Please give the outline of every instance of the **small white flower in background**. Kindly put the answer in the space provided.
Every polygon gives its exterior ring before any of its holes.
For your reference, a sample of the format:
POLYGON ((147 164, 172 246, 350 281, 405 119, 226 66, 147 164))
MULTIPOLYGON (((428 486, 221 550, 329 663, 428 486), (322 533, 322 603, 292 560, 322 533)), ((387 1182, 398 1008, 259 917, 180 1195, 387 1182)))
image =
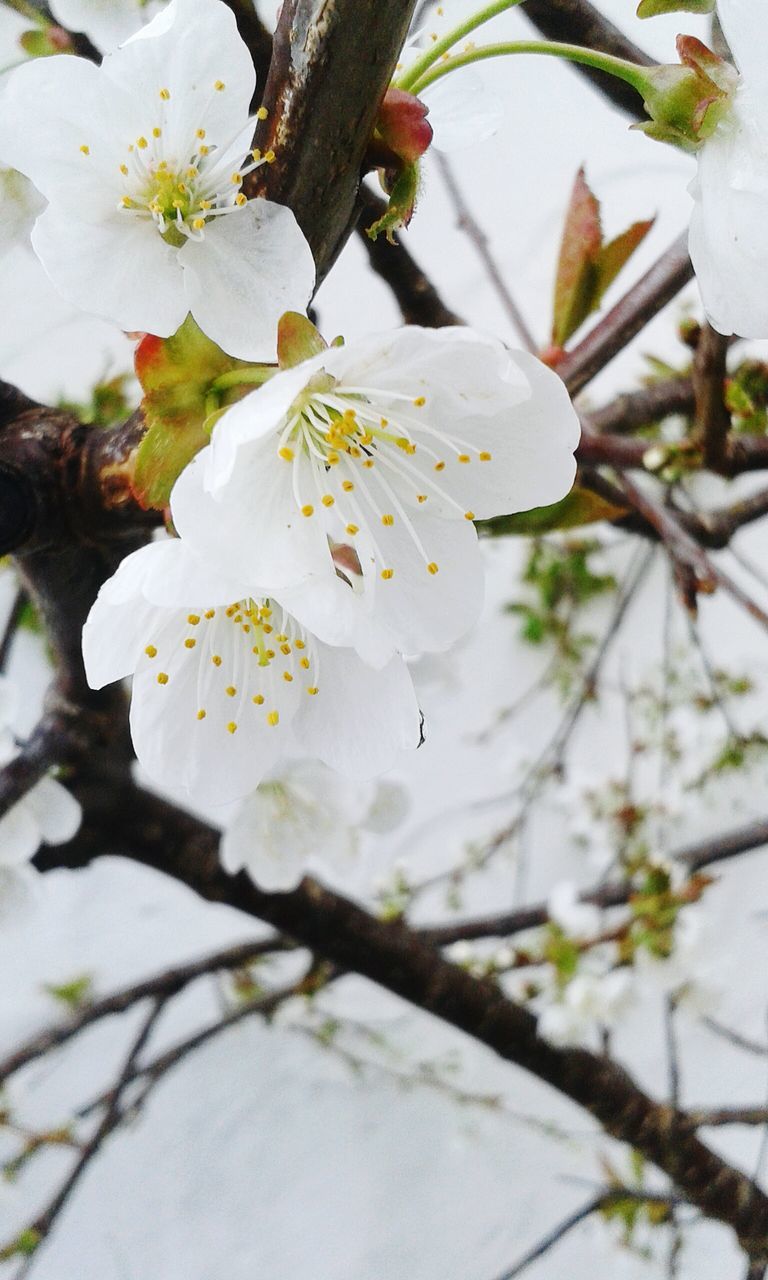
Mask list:
POLYGON ((241 189, 242 179, 263 160, 249 150, 255 122, 248 115, 256 78, 249 52, 239 36, 232 11, 220 0, 173 0, 166 9, 123 46, 105 57, 101 67, 72 56, 39 58, 16 69, 9 80, 0 130, 0 158, 25 173, 49 202, 32 231, 32 245, 58 291, 81 309, 113 320, 126 330, 170 336, 191 312, 201 329, 228 353, 246 359, 273 359, 277 321, 286 309, 304 310, 316 275, 311 252, 290 210, 266 200, 247 200, 241 189))
POLYGON ((579 973, 568 983, 557 1000, 545 1003, 539 1015, 538 1033, 555 1045, 576 1045, 588 1041, 598 1028, 611 1028, 626 1010, 632 997, 632 974, 624 968, 601 974, 579 973))
MULTIPOLYGON (((64 786, 51 777, 42 777, 0 820, 0 916, 6 908, 14 909, 30 896, 31 872, 27 865, 43 843, 51 845, 63 844, 72 839, 79 829, 82 815, 80 805, 64 786)), ((14 693, 7 680, 0 677, 0 769, 18 756, 19 751, 10 728, 14 712, 14 693)))
POLYGON ((638 949, 634 964, 640 988, 650 995, 673 995, 678 1006, 693 1014, 710 1011, 717 1004, 720 993, 714 976, 716 960, 714 952, 711 922, 705 912, 700 908, 689 906, 679 912, 673 931, 673 948, 669 958, 656 957, 645 948, 638 949))
POLYGON ((222 837, 221 862, 230 874, 245 868, 260 887, 268 891, 290 890, 307 874, 336 873, 341 880, 349 871, 358 848, 360 829, 378 825, 384 812, 389 828, 403 813, 393 810, 391 792, 403 790, 388 784, 352 781, 313 760, 287 763, 279 772, 262 782, 257 791, 246 800, 222 837))
POLYGON ((145 547, 127 557, 99 593, 83 632, 83 652, 89 682, 97 688, 130 674, 134 675, 130 725, 137 757, 151 778, 161 786, 184 789, 203 803, 222 804, 248 795, 283 755, 315 756, 352 779, 386 771, 401 749, 415 748, 420 740, 420 713, 406 665, 396 657, 377 670, 365 666, 354 650, 327 646, 295 620, 292 594, 266 597, 248 580, 199 559, 182 540, 168 539, 145 547))
POLYGON ((224 564, 235 546, 245 574, 276 589, 299 583, 312 573, 325 578, 336 595, 336 610, 361 612, 400 652, 444 651, 477 620, 483 597, 483 562, 473 521, 555 502, 567 494, 574 477, 579 424, 561 380, 535 358, 467 329, 405 329, 331 348, 278 375, 224 413, 214 429, 211 446, 202 451, 179 478, 171 498, 174 521, 181 536, 205 554, 216 554, 224 564))
POLYGON ((56 21, 68 31, 85 34, 100 53, 107 53, 128 39, 165 8, 164 0, 50 0, 49 8, 56 21))
POLYGON ((579 902, 579 895, 576 885, 568 880, 555 885, 549 894, 547 908, 550 920, 556 924, 570 937, 581 939, 591 939, 599 935, 601 928, 601 912, 595 905, 579 902))
POLYGON ((698 150, 698 174, 690 189, 695 201, 690 230, 689 247, 705 310, 714 327, 724 334, 755 338, 768 338, 768 239, 764 233, 768 216, 768 137, 764 126, 768 109, 768 65, 765 58, 765 13, 762 5, 744 0, 718 0, 718 15, 742 77, 729 107, 713 135, 698 150))

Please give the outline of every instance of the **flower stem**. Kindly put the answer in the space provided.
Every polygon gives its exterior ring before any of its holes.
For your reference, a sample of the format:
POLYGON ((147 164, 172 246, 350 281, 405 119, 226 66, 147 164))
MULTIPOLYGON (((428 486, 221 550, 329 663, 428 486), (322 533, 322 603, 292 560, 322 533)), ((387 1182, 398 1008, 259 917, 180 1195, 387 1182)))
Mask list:
POLYGON ((524 53, 557 56, 604 72, 627 82, 643 96, 648 69, 630 62, 589 48, 563 43, 540 41, 521 41, 482 46, 451 57, 436 67, 431 67, 409 86, 409 91, 416 95, 445 75, 461 67, 490 58, 524 53))
POLYGON ((211 385, 212 390, 219 392, 242 385, 261 385, 266 382, 278 372, 277 366, 254 365, 256 366, 246 366, 228 371, 218 376, 211 385))
POLYGON ((494 17, 520 4, 523 0, 493 0, 475 14, 449 31, 444 37, 434 42, 401 77, 394 82, 395 87, 414 93, 413 86, 443 54, 447 52, 460 40, 494 17))
POLYGON ((4 0, 5 5, 31 21, 37 26, 45 27, 50 24, 41 13, 30 3, 25 0, 4 0))

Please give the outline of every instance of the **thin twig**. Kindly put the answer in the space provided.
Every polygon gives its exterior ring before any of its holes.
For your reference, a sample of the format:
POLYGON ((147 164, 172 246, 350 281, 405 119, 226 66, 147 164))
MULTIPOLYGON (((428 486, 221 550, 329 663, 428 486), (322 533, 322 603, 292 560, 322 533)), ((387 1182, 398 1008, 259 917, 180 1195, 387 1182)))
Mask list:
POLYGON ((729 341, 705 322, 701 328, 693 366, 693 383, 695 398, 695 428, 702 445, 704 461, 707 467, 716 472, 724 470, 727 454, 727 440, 731 425, 731 418, 725 403, 725 381, 727 373, 727 356, 729 341))

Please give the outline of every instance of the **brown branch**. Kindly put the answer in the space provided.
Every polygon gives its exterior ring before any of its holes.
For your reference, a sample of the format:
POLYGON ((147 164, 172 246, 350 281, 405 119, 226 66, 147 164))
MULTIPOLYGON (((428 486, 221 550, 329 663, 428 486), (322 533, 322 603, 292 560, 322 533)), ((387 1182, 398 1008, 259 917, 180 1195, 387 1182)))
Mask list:
POLYGON ((26 594, 21 590, 17 590, 5 625, 0 636, 0 673, 4 672, 7 666, 19 624, 27 603, 26 594))
POLYGON ((687 249, 687 234, 680 237, 658 261, 594 327, 588 334, 557 366, 557 371, 566 383, 572 395, 577 394, 673 299, 694 276, 687 249))
POLYGON ((96 1021, 124 1012, 139 1002, 150 997, 162 997, 167 1000, 201 977, 225 970, 241 968, 261 957, 290 949, 292 944, 278 936, 259 941, 250 941, 225 948, 187 964, 172 967, 104 997, 92 1001, 68 1020, 38 1033, 0 1062, 0 1085, 10 1076, 32 1061, 67 1042, 96 1021))
POLYGON ((758 1106, 750 1107, 697 1108, 688 1111, 689 1118, 698 1127, 723 1127, 731 1125, 758 1126, 768 1124, 768 1107, 763 1104, 758 1106))
POLYGON ((256 146, 276 152, 275 163, 258 169, 244 187, 248 195, 260 194, 291 207, 312 248, 321 281, 354 226, 363 162, 381 100, 390 82, 416 6, 416 0, 308 0, 285 0, 274 37, 272 62, 263 101, 270 114, 256 135, 256 146))
POLYGON ((701 328, 695 356, 692 378, 695 398, 695 428, 698 437, 701 441, 705 465, 715 472, 722 472, 726 467, 728 434, 731 426, 730 414, 725 403, 725 381, 727 374, 727 354, 730 342, 705 322, 701 328))
POLYGON ((660 421, 670 415, 679 414, 687 416, 694 412, 695 400, 691 378, 679 377, 653 383, 640 390, 619 395, 608 404, 589 413, 589 421, 593 431, 599 433, 628 433, 660 421))
POLYGON ((38 865, 79 865, 105 850, 122 853, 182 881, 205 899, 229 905, 266 921, 342 970, 353 970, 487 1045, 504 1059, 529 1071, 586 1109, 610 1135, 637 1148, 675 1181, 681 1192, 708 1215, 732 1225, 747 1253, 763 1257, 768 1241, 768 1198, 745 1177, 708 1150, 697 1138, 685 1117, 647 1097, 618 1065, 584 1050, 557 1049, 538 1037, 534 1015, 506 998, 494 983, 473 977, 448 961, 401 923, 378 921, 351 902, 306 879, 293 893, 263 894, 245 874, 227 877, 217 860, 218 834, 196 819, 128 785, 99 831, 91 822, 66 849, 45 851, 38 865))
POLYGON ((357 231, 366 251, 371 267, 389 286, 398 304, 404 323, 436 328, 463 324, 462 319, 446 305, 434 285, 412 257, 399 238, 393 246, 383 234, 374 241, 366 234, 366 228, 381 217, 386 210, 386 202, 363 185, 360 194, 361 219, 357 231))

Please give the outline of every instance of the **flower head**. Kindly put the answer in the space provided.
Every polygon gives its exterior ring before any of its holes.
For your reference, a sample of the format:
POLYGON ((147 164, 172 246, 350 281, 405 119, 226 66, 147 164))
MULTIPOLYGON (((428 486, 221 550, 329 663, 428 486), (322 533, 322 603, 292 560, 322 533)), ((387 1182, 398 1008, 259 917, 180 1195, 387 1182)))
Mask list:
POLYGON ((206 554, 230 555, 234 546, 247 574, 276 588, 298 584, 311 574, 326 578, 342 613, 354 604, 397 650, 408 653, 445 650, 476 621, 482 602, 483 567, 473 520, 555 502, 573 483, 577 418, 560 379, 531 356, 507 351, 501 344, 466 329, 432 331, 413 327, 326 351, 283 373, 227 411, 215 427, 211 443, 181 475, 170 500, 179 534, 206 554))
POLYGON ((123 46, 107 56, 100 68, 75 56, 38 59, 16 69, 9 82, 0 134, 0 156, 29 176, 49 202, 32 233, 32 245, 59 292, 84 310, 110 318, 126 329, 170 336, 191 311, 201 329, 232 355, 251 360, 274 356, 277 319, 288 308, 304 309, 314 283, 312 254, 290 211, 269 201, 247 199, 241 188, 247 173, 267 159, 249 150, 254 122, 247 115, 256 80, 253 66, 230 9, 220 0, 173 0, 166 9, 123 46))
POLYGON ((698 151, 698 174, 690 189, 695 202, 690 228, 689 247, 704 305, 711 323, 721 332, 755 338, 768 338, 768 292, 764 286, 768 269, 768 241, 764 232, 768 213, 768 142, 764 125, 768 108, 768 75, 764 56, 765 18, 760 6, 737 0, 720 0, 717 10, 742 78, 717 129, 698 151))
POLYGON ((407 668, 396 658, 379 670, 368 669, 352 650, 328 647, 297 621, 289 593, 277 599, 259 592, 248 579, 237 578, 200 559, 184 542, 175 539, 149 545, 127 557, 101 590, 83 632, 83 652, 89 680, 95 688, 133 673, 131 730, 138 759, 158 784, 183 788, 203 800, 219 804, 248 795, 283 754, 312 755, 354 777, 369 776, 388 768, 399 749, 419 745, 420 716, 407 668))

